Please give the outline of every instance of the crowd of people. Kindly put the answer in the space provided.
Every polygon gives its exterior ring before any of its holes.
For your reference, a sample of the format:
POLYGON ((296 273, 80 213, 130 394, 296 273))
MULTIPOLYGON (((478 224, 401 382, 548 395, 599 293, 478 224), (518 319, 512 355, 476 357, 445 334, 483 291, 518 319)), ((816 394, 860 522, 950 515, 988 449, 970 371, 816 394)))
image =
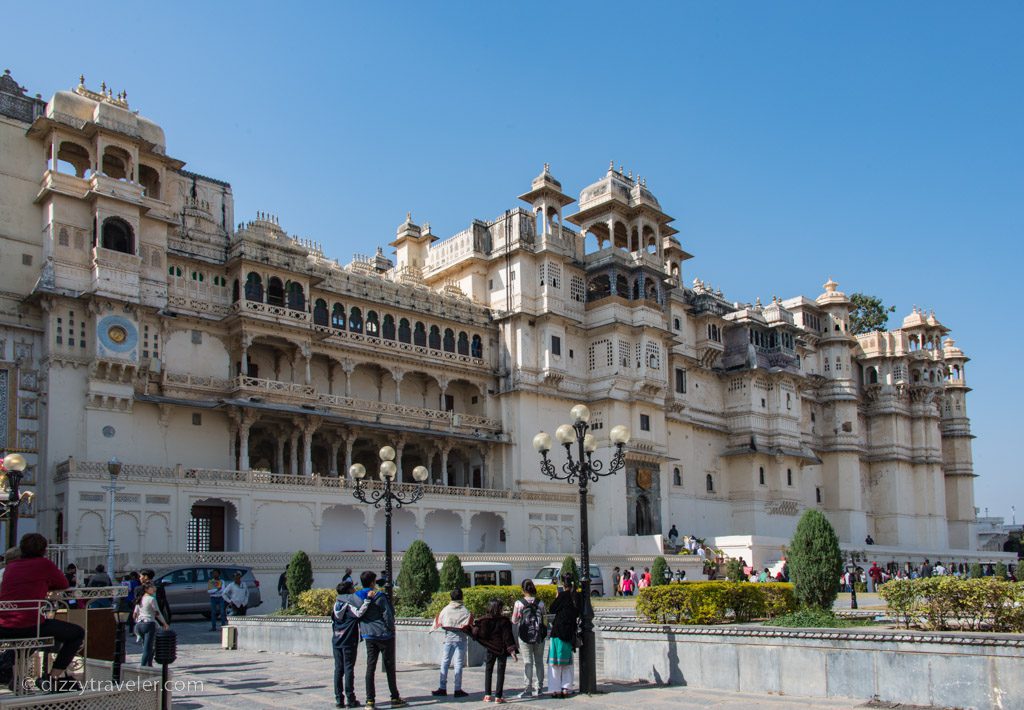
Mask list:
MULTIPOLYGON (((962 562, 952 562, 947 565, 938 559, 934 564, 926 557, 923 562, 916 564, 908 561, 901 564, 893 561, 880 566, 875 560, 867 570, 860 566, 848 570, 843 573, 840 580, 842 591, 849 592, 855 583, 864 583, 868 592, 874 592, 879 586, 892 579, 911 579, 926 578, 938 576, 969 577, 980 572, 981 576, 995 576, 995 566, 991 564, 979 565, 980 570, 972 571, 972 563, 962 562)), ((1011 566, 1007 572, 1008 580, 1017 582, 1016 568, 1011 566)))

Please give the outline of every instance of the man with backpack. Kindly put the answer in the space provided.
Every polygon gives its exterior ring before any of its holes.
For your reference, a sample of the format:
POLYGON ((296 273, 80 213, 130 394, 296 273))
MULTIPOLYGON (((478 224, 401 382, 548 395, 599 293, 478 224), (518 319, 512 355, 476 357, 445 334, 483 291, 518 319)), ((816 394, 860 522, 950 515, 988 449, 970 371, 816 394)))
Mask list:
POLYGON ((513 624, 518 624, 518 637, 522 643, 522 653, 524 661, 524 678, 526 686, 523 692, 519 694, 519 698, 542 695, 545 675, 544 662, 544 650, 548 629, 544 621, 545 607, 544 602, 536 598, 536 588, 532 580, 527 579, 522 582, 523 598, 515 602, 511 619, 513 624))

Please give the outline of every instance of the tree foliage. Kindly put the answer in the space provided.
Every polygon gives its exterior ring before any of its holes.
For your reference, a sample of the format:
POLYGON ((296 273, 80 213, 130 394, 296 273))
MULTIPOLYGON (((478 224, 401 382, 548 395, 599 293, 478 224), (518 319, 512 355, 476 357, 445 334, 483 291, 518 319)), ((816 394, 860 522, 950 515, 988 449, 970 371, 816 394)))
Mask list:
POLYGON ((809 509, 802 515, 790 544, 788 562, 797 600, 800 604, 830 610, 838 592, 838 582, 843 569, 843 557, 835 531, 823 514, 816 509, 809 509))
POLYGON ((854 293, 849 297, 856 309, 850 313, 849 329, 850 335, 855 335, 886 330, 888 319, 888 314, 895 311, 895 306, 885 306, 879 298, 866 294, 854 293))
POLYGON ((286 572, 286 585, 288 590, 289 600, 292 605, 297 604, 301 594, 311 589, 313 581, 313 573, 310 558, 304 551, 298 551, 293 556, 288 565, 286 572))
POLYGON ((746 577, 743 572, 743 565, 741 564, 739 559, 731 558, 726 562, 725 569, 725 575, 727 580, 735 582, 747 581, 746 577))
POLYGON ((573 556, 570 555, 565 557, 560 569, 560 577, 567 573, 571 575, 572 581, 574 587, 578 586, 580 582, 580 572, 573 556))
POLYGON ((409 547, 403 555, 401 568, 397 579, 397 583, 403 601, 413 606, 420 608, 425 607, 430 600, 434 592, 438 592, 440 580, 434 555, 430 547, 423 540, 416 540, 409 547))
POLYGON ((667 584, 668 582, 665 577, 666 573, 669 570, 668 565, 664 557, 659 556, 654 559, 651 569, 651 586, 658 586, 667 584))
POLYGON ((449 592, 457 588, 462 588, 466 586, 464 569, 458 556, 454 554, 450 554, 446 557, 439 574, 439 590, 449 592))

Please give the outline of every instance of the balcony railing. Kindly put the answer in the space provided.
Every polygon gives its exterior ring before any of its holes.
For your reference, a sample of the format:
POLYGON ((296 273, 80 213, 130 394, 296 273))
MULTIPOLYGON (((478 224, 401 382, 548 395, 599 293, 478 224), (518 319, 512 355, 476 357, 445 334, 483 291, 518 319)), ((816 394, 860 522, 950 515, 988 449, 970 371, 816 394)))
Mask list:
MULTIPOLYGON (((501 421, 477 415, 430 409, 401 404, 362 399, 318 392, 314 386, 245 376, 238 376, 232 382, 232 389, 303 398, 349 415, 384 415, 410 419, 421 422, 425 421, 442 423, 449 427, 467 427, 497 431, 501 431, 501 421)), ((208 387, 205 377, 196 382, 197 387, 208 387)), ((192 376, 175 376, 179 384, 189 385, 182 382, 183 378, 192 376)))
MULTIPOLYGON (((122 481, 190 486, 205 485, 213 487, 262 488, 281 490, 304 490, 315 489, 328 495, 332 493, 351 495, 352 481, 346 478, 314 474, 310 476, 283 474, 254 470, 230 470, 158 466, 123 464, 118 479, 122 481)), ((541 501, 570 504, 578 501, 577 493, 569 492, 561 493, 463 487, 427 484, 422 486, 425 498, 472 498, 479 499, 541 501)), ((71 480, 86 480, 107 481, 110 476, 107 463, 77 460, 70 457, 56 466, 53 479, 55 483, 71 480)), ((397 483, 392 485, 393 490, 404 495, 416 490, 419 484, 397 483)), ((383 485, 379 482, 367 480, 363 485, 372 489, 383 485)))

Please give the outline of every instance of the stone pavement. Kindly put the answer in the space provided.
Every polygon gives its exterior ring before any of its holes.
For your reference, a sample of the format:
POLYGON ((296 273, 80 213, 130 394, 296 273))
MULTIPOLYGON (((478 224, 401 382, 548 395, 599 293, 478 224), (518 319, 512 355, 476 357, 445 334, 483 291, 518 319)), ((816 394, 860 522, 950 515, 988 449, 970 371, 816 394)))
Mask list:
MULTIPOLYGON (((313 709, 334 707, 332 677, 334 660, 320 657, 243 651, 225 651, 220 648, 220 632, 211 632, 206 621, 176 621, 172 627, 178 632, 178 661, 172 666, 175 680, 191 683, 190 689, 175 693, 173 707, 178 710, 206 708, 286 709, 291 708, 313 709)), ((566 700, 542 699, 517 700, 513 697, 522 689, 522 661, 508 663, 505 697, 510 705, 550 708, 630 708, 642 705, 645 709, 732 708, 749 708, 755 705, 768 710, 783 710, 787 708, 853 708, 866 706, 861 701, 817 699, 698 690, 686 687, 601 683, 602 695, 578 696, 566 700)), ((429 692, 437 686, 437 666, 400 666, 397 673, 399 688, 411 707, 450 708, 482 707, 483 667, 465 670, 463 684, 470 697, 458 700, 432 697, 429 692)), ((378 666, 377 687, 378 707, 388 708, 387 684, 382 669, 378 666)), ((361 650, 356 672, 356 684, 360 701, 365 699, 362 680, 365 654, 361 650)), ((139 646, 129 637, 129 663, 138 663, 139 646)))

